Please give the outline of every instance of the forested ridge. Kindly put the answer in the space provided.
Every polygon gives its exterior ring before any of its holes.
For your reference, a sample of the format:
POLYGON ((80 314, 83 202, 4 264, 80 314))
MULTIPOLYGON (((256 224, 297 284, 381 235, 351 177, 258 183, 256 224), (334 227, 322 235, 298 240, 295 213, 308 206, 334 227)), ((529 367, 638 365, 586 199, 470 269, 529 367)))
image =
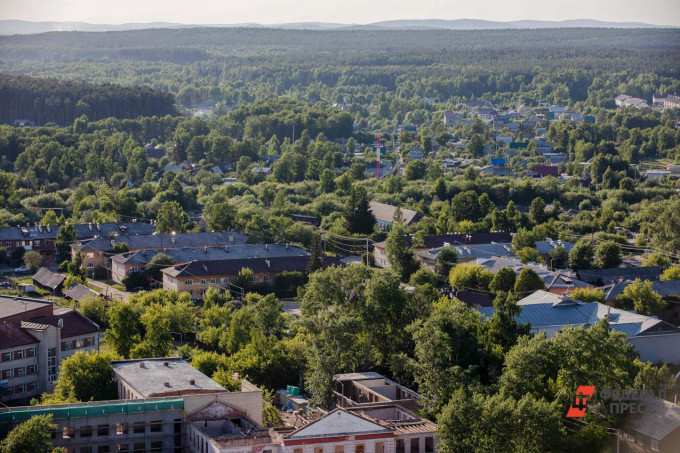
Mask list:
POLYGON ((85 115, 96 120, 110 117, 119 118, 136 118, 142 116, 162 116, 175 113, 174 98, 172 94, 159 91, 146 86, 126 87, 109 83, 93 84, 82 82, 61 81, 50 78, 35 78, 27 76, 0 74, 0 122, 12 124, 16 120, 29 120, 39 125, 50 123, 61 125, 71 124, 77 116, 85 115))

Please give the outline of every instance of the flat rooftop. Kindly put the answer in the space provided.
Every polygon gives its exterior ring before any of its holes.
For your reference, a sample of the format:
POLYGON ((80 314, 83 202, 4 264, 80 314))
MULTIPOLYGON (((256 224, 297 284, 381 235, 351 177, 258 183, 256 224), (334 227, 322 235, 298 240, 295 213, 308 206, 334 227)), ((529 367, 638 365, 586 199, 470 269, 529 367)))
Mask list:
POLYGON ((213 391, 218 392, 227 390, 180 358, 156 358, 152 359, 143 359, 112 361, 111 365, 115 375, 127 383, 133 389, 144 397, 161 396, 168 394, 172 395, 185 393, 213 391))
POLYGON ((28 298, 9 296, 0 296, 0 319, 35 310, 51 306, 52 302, 28 298))

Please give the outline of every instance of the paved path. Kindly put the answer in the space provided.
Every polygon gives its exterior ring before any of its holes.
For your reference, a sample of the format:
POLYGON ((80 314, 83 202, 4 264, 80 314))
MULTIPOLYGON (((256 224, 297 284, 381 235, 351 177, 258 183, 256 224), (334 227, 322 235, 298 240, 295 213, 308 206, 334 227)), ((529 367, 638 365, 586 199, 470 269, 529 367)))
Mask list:
POLYGON ((88 283, 98 288, 103 295, 108 296, 128 303, 130 297, 132 293, 119 290, 99 281, 88 279, 88 283))

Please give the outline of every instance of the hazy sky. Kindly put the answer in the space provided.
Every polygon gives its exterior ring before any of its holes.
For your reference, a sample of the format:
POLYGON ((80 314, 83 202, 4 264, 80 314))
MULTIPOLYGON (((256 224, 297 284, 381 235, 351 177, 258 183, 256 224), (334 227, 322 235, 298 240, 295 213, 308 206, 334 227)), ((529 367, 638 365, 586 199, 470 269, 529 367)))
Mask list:
POLYGON ((586 18, 613 21, 635 21, 666 25, 680 25, 680 0, 0 0, 0 19, 16 19, 36 21, 79 21, 95 23, 155 22, 159 21, 198 24, 225 24, 251 22, 267 24, 274 23, 311 21, 353 23, 365 23, 396 19, 449 19, 470 18, 503 21, 524 19, 555 20, 586 18))

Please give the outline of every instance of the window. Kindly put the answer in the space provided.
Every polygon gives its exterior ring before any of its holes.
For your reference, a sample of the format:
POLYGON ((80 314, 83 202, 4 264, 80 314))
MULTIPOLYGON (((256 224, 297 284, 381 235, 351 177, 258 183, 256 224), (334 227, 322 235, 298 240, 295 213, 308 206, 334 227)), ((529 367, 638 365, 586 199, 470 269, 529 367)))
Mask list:
POLYGON ((3 362, 7 361, 11 361, 12 359, 12 354, 11 352, 7 352, 2 354, 2 360, 3 362))
POLYGON ((193 280, 189 279, 184 281, 185 285, 193 285, 193 280))
POLYGON ((14 352, 15 360, 23 359, 25 357, 24 355, 25 351, 23 350, 18 350, 14 352))
POLYGON ((82 348, 84 345, 84 340, 82 339, 78 339, 76 340, 75 341, 75 348, 82 348))
POLYGON ((25 386, 26 385, 23 384, 15 386, 14 390, 14 394, 20 394, 25 392, 25 386))
POLYGON ((155 421, 151 421, 150 424, 150 431, 153 432, 161 432, 162 430, 162 422, 161 420, 157 420, 155 421))
POLYGON ((323 447, 314 447, 314 453, 323 453, 324 451, 323 447))
POLYGON ((68 351, 72 349, 73 349, 72 343, 69 341, 67 342, 62 342, 61 346, 61 350, 64 351, 68 351))
POLYGON ((342 445, 336 445, 334 449, 334 453, 344 453, 344 446, 342 445))
POLYGON ((49 348, 48 351, 48 378, 49 382, 55 382, 57 377, 56 356, 56 348, 49 348))
POLYGON ((210 280, 210 284, 216 284, 216 280, 215 278, 211 278, 210 280))
POLYGON ((294 451, 294 453, 303 453, 303 449, 301 448, 295 448, 294 451))
POLYGON ((118 453, 126 453, 130 450, 127 448, 129 448, 128 444, 117 444, 117 448, 116 449, 118 453))
POLYGON ((88 262, 87 264, 87 268, 91 268, 90 269, 94 268, 94 263, 92 262, 88 262))
POLYGON ((35 246, 40 246, 40 240, 35 240, 34 243, 35 246))
POLYGON ((146 451, 146 443, 144 442, 136 442, 138 443, 134 443, 133 447, 135 452, 142 452, 146 451))
POLYGON ((411 453, 419 453, 420 447, 420 443, 418 438, 414 438, 410 439, 410 449, 411 453))
POLYGON ((35 391, 37 387, 37 383, 35 382, 30 383, 26 384, 26 392, 30 393, 35 391))
POLYGON ((15 369, 15 375, 18 377, 27 375, 26 374, 26 368, 24 367, 20 367, 15 369))
POLYGON ((200 282, 201 285, 205 285, 206 284, 206 280, 205 279, 201 279, 200 282))
POLYGON ((404 453, 405 451, 405 440, 403 439, 397 439, 396 442, 396 453, 404 453))
POLYGON ((116 435, 126 435, 128 430, 127 429, 127 424, 125 423, 117 423, 116 426, 116 435))
POLYGON ((651 443, 650 446, 653 451, 659 451, 659 444, 658 440, 654 439, 651 439, 651 443))
POLYGON ((110 449, 108 445, 102 445, 97 448, 97 453, 110 453, 110 449))
POLYGON ((3 370, 2 373, 2 379, 4 380, 12 378, 14 370, 13 369, 9 369, 7 370, 3 370))
POLYGON ((264 275, 263 278, 264 281, 269 281, 269 275, 264 275))
POLYGON ((80 453, 92 453, 93 451, 91 446, 83 446, 85 447, 80 447, 79 452, 80 453))
POLYGON ((134 273, 139 271, 139 268, 137 267, 131 267, 131 270, 130 268, 131 273, 134 273))
POLYGON ((5 242, 5 246, 7 247, 11 247, 12 245, 12 243, 10 242, 5 242))
POLYGON ((69 438, 74 438, 75 436, 75 427, 65 426, 64 425, 62 433, 62 437, 65 439, 69 438))
POLYGON ((109 434, 109 425, 107 424, 99 424, 97 428, 97 435, 100 436, 108 436, 109 434))
POLYGON ((253 282, 258 282, 259 278, 257 276, 253 276, 252 279, 253 282))
POLYGON ((161 441, 152 441, 150 444, 150 451, 153 452, 162 452, 163 448, 163 442, 161 441))
POLYGON ((86 347, 91 346, 94 342, 94 337, 89 337, 82 340, 83 342, 83 346, 86 347))
POLYGON ((220 283, 223 284, 228 284, 228 278, 221 278, 220 283))
POLYGON ((80 427, 80 437, 92 437, 93 431, 93 430, 92 426, 86 425, 80 427))
POLYGON ((94 258, 94 254, 93 252, 89 252, 86 254, 87 258, 94 258))
POLYGON ((434 438, 432 437, 426 437, 425 440, 425 452, 428 453, 433 453, 434 451, 434 438))
POLYGON ((364 453, 365 450, 364 445, 365 444, 356 444, 355 449, 355 453, 364 453))
POLYGON ((26 356, 29 357, 35 357, 37 354, 37 348, 33 347, 35 348, 32 348, 26 349, 26 356))
POLYGON ((136 434, 144 434, 145 432, 145 423, 143 422, 134 422, 133 425, 133 433, 136 434))
POLYGON ((384 442, 376 442, 375 447, 375 453, 385 453, 385 446, 384 442))

